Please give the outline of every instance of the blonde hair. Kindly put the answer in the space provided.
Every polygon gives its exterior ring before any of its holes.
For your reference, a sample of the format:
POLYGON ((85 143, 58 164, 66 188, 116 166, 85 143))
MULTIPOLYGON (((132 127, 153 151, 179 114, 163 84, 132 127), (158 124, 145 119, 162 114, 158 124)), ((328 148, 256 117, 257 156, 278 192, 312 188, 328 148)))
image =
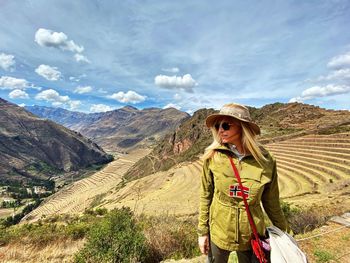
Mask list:
MULTIPOLYGON (((263 154, 260 143, 256 140, 256 135, 254 132, 247 123, 238 120, 242 128, 241 140, 244 151, 250 153, 259 164, 262 168, 263 167, 267 160, 263 154)), ((201 158, 205 161, 206 160, 214 157, 216 151, 214 150, 218 147, 222 145, 220 137, 217 130, 215 129, 215 125, 214 125, 210 127, 213 137, 213 141, 205 150, 204 154, 201 158)))

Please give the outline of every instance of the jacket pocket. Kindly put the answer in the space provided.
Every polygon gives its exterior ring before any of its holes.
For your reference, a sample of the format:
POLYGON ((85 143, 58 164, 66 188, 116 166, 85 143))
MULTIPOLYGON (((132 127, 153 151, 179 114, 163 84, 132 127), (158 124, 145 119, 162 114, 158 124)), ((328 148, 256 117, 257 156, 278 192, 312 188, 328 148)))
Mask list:
POLYGON ((238 244, 239 219, 238 208, 227 205, 222 203, 215 198, 214 198, 212 204, 210 208, 210 234, 213 240, 219 240, 224 243, 228 245, 238 244))

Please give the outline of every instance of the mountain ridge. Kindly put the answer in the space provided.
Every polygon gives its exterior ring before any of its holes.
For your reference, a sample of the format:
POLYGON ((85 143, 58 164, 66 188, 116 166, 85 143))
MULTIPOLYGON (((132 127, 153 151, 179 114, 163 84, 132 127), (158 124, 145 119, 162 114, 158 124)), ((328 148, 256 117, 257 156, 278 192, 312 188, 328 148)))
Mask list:
MULTIPOLYGON (((346 125, 350 124, 350 111, 342 110, 328 110, 316 106, 300 103, 279 103, 275 103, 266 105, 260 108, 248 107, 253 120, 260 126, 262 135, 257 138, 263 143, 267 143, 278 140, 283 140, 312 133, 324 132, 337 126, 344 127, 345 131, 350 130, 346 125)), ((211 132, 205 125, 205 120, 208 115, 217 112, 215 109, 201 109, 194 113, 192 117, 184 121, 177 130, 166 135, 155 147, 150 154, 141 159, 132 166, 126 174, 126 178, 130 179, 142 177, 158 171, 164 171, 177 164, 186 161, 192 161, 198 159, 200 154, 204 152, 205 148, 211 144, 212 140, 211 132)))
POLYGON ((167 132, 175 128, 184 120, 189 118, 189 114, 185 113, 173 108, 162 109, 158 108, 147 108, 140 110, 132 106, 126 106, 122 108, 102 113, 91 113, 89 114, 76 112, 72 112, 62 109, 37 106, 29 106, 25 108, 42 118, 46 118, 51 119, 71 129, 76 131, 93 140, 105 149, 109 151, 124 151, 141 144, 151 145, 154 141, 162 136, 167 132))
POLYGON ((90 140, 83 137, 80 133, 72 131, 50 120, 41 119, 19 106, 0 98, 0 150, 1 154, 0 163, 0 180, 11 182, 15 181, 24 183, 31 183, 31 181, 38 181, 47 180, 58 175, 88 167, 94 164, 103 164, 112 160, 111 156, 106 154, 97 144, 90 140))

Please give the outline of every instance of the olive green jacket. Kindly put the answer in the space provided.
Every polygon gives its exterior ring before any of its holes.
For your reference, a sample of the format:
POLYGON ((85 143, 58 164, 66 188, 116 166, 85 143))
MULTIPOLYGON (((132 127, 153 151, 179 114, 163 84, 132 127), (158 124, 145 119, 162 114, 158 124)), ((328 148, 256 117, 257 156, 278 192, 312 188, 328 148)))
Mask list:
POLYGON ((203 170, 201 181, 200 207, 199 214, 198 235, 203 236, 209 234, 212 242, 216 244, 219 248, 231 251, 238 250, 247 250, 251 248, 250 245, 251 230, 241 194, 237 189, 238 183, 233 171, 227 154, 231 155, 240 175, 243 187, 247 187, 246 192, 249 195, 247 199, 254 222, 260 235, 264 235, 266 230, 264 220, 264 216, 261 205, 261 202, 265 211, 274 225, 285 231, 288 227, 282 211, 280 207, 279 194, 276 165, 276 160, 267 150, 263 149, 264 155, 268 160, 266 165, 262 169, 253 156, 246 156, 239 162, 231 150, 225 146, 221 146, 216 149, 215 155, 211 158, 206 160, 203 165, 203 170))

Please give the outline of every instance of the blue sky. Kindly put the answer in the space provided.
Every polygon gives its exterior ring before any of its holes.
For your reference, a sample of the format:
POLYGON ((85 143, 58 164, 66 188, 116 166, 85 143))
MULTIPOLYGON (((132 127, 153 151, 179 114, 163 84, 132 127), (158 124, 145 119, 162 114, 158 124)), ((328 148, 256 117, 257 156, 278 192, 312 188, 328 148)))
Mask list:
POLYGON ((61 107, 72 110, 88 112, 106 111, 129 105, 139 108, 158 107, 162 108, 173 106, 190 113, 202 107, 220 108, 224 103, 233 102, 259 107, 269 103, 299 101, 331 109, 350 109, 350 0, 320 1, 223 1, 133 1, 51 0, 0 0, 0 97, 20 105, 37 105, 61 107))

